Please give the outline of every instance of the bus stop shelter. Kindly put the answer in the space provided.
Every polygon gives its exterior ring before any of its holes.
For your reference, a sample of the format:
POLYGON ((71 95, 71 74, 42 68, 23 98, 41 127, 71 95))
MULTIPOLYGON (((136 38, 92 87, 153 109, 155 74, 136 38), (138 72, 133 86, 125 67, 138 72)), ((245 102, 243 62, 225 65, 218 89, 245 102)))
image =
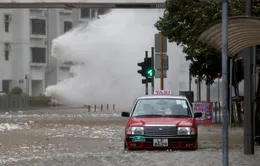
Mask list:
MULTIPOLYGON (((234 17, 229 17, 228 22, 228 53, 230 57, 236 56, 242 52, 246 53, 243 58, 244 60, 244 154, 254 154, 255 135, 260 134, 255 132, 255 120, 257 124, 259 123, 255 119, 256 116, 255 111, 253 104, 254 100, 259 96, 256 96, 256 91, 253 84, 253 56, 254 46, 260 45, 260 18, 256 17, 248 16, 238 16, 234 17)), ((210 45, 214 47, 220 51, 222 50, 222 25, 221 21, 215 23, 210 26, 199 36, 199 40, 210 45)))
MULTIPOLYGON (((229 56, 234 56, 238 55, 241 51, 249 47, 257 45, 260 45, 260 18, 254 17, 242 16, 240 17, 229 17, 228 36, 229 44, 228 48, 229 52, 229 56)), ((220 21, 216 23, 215 23, 208 28, 200 35, 199 40, 212 46, 221 51, 222 41, 221 21, 220 21)))

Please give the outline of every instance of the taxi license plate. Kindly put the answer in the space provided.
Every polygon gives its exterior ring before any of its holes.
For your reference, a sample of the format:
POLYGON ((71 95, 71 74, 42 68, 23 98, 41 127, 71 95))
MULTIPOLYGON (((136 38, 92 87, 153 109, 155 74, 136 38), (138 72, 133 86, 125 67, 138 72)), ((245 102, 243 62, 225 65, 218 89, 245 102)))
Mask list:
POLYGON ((153 147, 168 147, 168 139, 163 139, 159 138, 157 139, 153 139, 153 147))

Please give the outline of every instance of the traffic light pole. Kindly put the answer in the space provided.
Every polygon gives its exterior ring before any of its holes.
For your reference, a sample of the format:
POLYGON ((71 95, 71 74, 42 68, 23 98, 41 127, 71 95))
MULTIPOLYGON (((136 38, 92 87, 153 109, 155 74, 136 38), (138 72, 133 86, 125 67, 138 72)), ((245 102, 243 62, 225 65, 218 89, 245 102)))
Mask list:
MULTIPOLYGON (((153 69, 154 67, 154 47, 151 47, 151 51, 152 63, 151 61, 152 65, 151 63, 153 69)), ((151 94, 155 93, 154 92, 154 77, 152 77, 151 80, 151 94)))
MULTIPOLYGON (((145 95, 148 95, 148 78, 146 78, 145 81, 145 95)), ((148 59, 148 51, 145 51, 145 59, 148 59)))
POLYGON ((146 79, 145 86, 145 95, 148 95, 148 79, 146 79))
POLYGON ((164 88, 164 81, 163 78, 164 80, 163 73, 163 53, 162 55, 163 49, 163 36, 160 32, 160 90, 163 90, 164 88))

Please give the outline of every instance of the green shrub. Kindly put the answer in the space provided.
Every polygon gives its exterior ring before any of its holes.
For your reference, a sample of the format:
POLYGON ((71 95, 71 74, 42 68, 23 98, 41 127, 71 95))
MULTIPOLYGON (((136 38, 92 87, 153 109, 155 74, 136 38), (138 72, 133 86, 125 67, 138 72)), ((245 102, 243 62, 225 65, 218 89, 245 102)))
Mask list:
POLYGON ((21 95, 23 92, 21 88, 19 87, 15 87, 11 89, 11 95, 21 95))
POLYGON ((29 96, 29 106, 37 107, 48 106, 50 105, 51 101, 51 97, 43 95, 39 96, 29 96))

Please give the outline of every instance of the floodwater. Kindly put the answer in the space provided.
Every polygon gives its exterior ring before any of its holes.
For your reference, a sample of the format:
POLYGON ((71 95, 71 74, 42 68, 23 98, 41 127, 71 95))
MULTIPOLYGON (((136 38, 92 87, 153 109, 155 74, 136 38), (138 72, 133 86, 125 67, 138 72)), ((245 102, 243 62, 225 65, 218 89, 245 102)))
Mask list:
MULTIPOLYGON (((120 112, 111 110, 93 112, 86 109, 83 108, 79 109, 52 109, 11 112, 0 114, 0 165, 4 165, 9 166, 13 165, 20 166, 35 165, 40 166, 44 165, 81 166, 142 166, 206 166, 218 166, 222 165, 222 151, 221 147, 222 143, 222 129, 220 125, 203 126, 199 126, 199 149, 196 151, 151 151, 125 152, 123 149, 124 126, 127 119, 120 116, 120 112)), ((242 128, 232 128, 230 132, 229 147, 229 162, 231 166, 258 166, 260 162, 260 148, 256 147, 255 155, 243 155, 243 133, 242 128)))

